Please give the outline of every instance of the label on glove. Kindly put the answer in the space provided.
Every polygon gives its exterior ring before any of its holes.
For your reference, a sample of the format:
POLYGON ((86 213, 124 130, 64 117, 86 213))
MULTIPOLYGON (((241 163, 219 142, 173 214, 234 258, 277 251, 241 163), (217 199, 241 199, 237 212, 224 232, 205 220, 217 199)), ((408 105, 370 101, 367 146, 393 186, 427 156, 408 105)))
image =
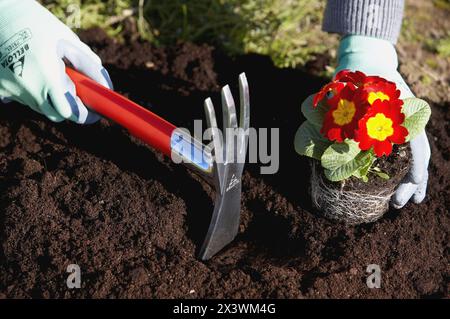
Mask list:
POLYGON ((2 44, 0 46, 0 62, 1 66, 8 69, 16 75, 22 77, 23 70, 25 62, 25 56, 29 49, 28 43, 32 36, 30 29, 25 29, 18 32, 2 44))

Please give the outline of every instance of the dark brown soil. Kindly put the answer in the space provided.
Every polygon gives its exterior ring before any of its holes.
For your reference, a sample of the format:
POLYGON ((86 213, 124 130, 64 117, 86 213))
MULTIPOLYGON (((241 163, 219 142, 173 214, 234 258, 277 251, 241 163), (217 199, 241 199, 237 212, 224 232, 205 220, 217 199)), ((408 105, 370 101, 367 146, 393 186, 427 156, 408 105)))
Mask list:
POLYGON ((397 185, 401 182, 408 172, 412 162, 409 144, 405 144, 403 145, 394 145, 392 152, 389 156, 385 156, 378 158, 372 167, 378 167, 380 171, 386 174, 391 178, 387 179, 383 179, 373 172, 368 173, 369 182, 365 182, 361 179, 353 177, 346 181, 344 188, 346 190, 358 190, 361 192, 377 193, 377 190, 386 189, 395 189, 397 185))
POLYGON ((432 150, 428 196, 422 205, 409 204, 403 209, 390 211, 377 223, 354 227, 335 224, 312 213, 308 192, 309 168, 307 160, 297 156, 292 145, 295 132, 301 121, 300 102, 320 87, 323 81, 299 70, 274 68, 268 58, 254 55, 242 56, 230 59, 206 46, 181 44, 174 48, 159 49, 137 42, 118 44, 107 38, 98 29, 81 35, 103 57, 117 90, 181 126, 192 128, 194 119, 203 118, 203 99, 211 94, 217 102, 219 85, 230 83, 235 93, 238 72, 246 71, 251 85, 252 109, 252 125, 256 127, 280 127, 281 150, 280 169, 276 175, 260 175, 258 165, 247 165, 243 180, 242 219, 239 236, 228 248, 208 262, 198 261, 195 256, 207 227, 212 209, 212 189, 180 166, 175 165, 131 138, 120 128, 106 121, 87 127, 66 123, 55 124, 15 103, 0 108, 0 297, 51 297, 196 298, 203 297, 268 298, 410 298, 448 297, 448 247, 450 192, 449 170, 450 146, 448 105, 434 106, 428 132, 432 150), (82 270, 82 289, 68 290, 66 286, 66 266, 77 263, 82 270), (382 288, 370 290, 366 285, 366 266, 377 263, 382 269, 382 288))

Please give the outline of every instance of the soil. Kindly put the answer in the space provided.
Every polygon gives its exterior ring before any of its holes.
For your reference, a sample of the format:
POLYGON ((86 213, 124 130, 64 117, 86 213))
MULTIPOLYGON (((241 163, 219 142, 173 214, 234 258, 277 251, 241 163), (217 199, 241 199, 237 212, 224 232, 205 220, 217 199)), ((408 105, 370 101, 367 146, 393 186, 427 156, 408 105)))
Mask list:
POLYGON ((407 204, 402 210, 391 210, 377 223, 357 226, 336 224, 313 214, 308 193, 309 162, 296 154, 293 145, 294 134, 303 119, 300 114, 300 102, 323 85, 325 80, 311 76, 308 70, 276 69, 267 57, 250 55, 228 58, 210 47, 183 43, 171 48, 158 48, 136 41, 115 42, 98 30, 91 30, 81 35, 102 57, 118 91, 180 126, 193 128, 193 119, 203 119, 203 99, 210 95, 219 105, 218 86, 229 83, 236 95, 238 73, 245 70, 251 86, 252 127, 280 127, 280 169, 276 175, 260 175, 258 164, 246 165, 243 181, 242 214, 239 234, 232 244, 208 262, 195 259, 211 215, 213 206, 213 190, 196 176, 133 139, 119 127, 105 120, 91 126, 82 127, 68 122, 56 124, 20 105, 10 104, 0 108, 0 297, 85 298, 221 298, 449 298, 448 237, 450 225, 450 183, 449 179, 450 137, 448 103, 432 105, 433 113, 427 130, 432 150, 428 196, 421 205, 407 204), (68 290, 66 284, 68 264, 78 264, 82 272, 81 289, 68 290), (369 289, 366 284, 368 264, 379 264, 381 269, 381 289, 369 289))
POLYGON ((361 179, 353 177, 346 181, 343 190, 358 190, 361 192, 373 192, 374 189, 389 189, 394 188, 401 182, 408 172, 412 162, 411 153, 409 144, 405 144, 403 145, 393 145, 393 149, 390 155, 378 158, 372 167, 378 167, 380 171, 386 174, 391 178, 387 179, 384 179, 371 172, 368 173, 369 182, 365 182, 361 179))

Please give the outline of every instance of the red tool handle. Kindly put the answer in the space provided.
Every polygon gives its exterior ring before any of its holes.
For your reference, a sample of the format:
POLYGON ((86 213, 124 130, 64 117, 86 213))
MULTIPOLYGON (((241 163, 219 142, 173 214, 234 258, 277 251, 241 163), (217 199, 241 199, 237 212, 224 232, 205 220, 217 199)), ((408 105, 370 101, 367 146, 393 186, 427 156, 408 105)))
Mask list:
POLYGON ((165 154, 171 156, 171 139, 172 133, 176 127, 157 115, 133 102, 121 95, 101 85, 82 74, 68 67, 67 66, 66 72, 75 84, 77 95, 83 102, 87 106, 103 116, 112 120, 127 129, 134 136, 165 154))

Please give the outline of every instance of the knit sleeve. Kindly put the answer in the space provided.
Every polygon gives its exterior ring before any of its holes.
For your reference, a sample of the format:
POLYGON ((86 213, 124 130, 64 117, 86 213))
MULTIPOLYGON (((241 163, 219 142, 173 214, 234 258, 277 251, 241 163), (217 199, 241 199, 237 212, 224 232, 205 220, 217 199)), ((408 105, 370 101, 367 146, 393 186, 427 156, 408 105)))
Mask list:
POLYGON ((368 36, 374 37, 390 41, 394 44, 396 43, 399 35, 402 21, 404 5, 404 0, 328 0, 324 16, 323 27, 324 31, 346 35, 350 34, 368 36))

